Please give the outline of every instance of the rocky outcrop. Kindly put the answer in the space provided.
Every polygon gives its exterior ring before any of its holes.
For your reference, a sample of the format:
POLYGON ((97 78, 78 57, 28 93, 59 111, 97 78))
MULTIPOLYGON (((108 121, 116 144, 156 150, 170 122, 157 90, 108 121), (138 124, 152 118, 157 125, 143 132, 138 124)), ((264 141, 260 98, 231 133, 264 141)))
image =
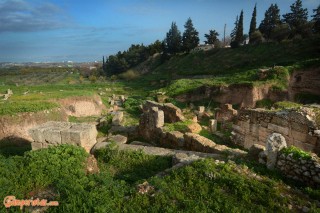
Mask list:
POLYGON ((62 144, 68 144, 77 145, 82 147, 89 152, 92 147, 96 142, 97 131, 95 125, 80 123, 58 122, 48 122, 30 129, 29 132, 33 139, 32 146, 32 150, 38 150, 36 149, 46 148, 50 146, 62 144))
POLYGON ((313 152, 319 154, 320 138, 315 132, 320 128, 315 122, 315 114, 312 108, 302 107, 304 108, 279 111, 271 111, 260 109, 246 109, 240 111, 232 127, 233 131, 232 139, 234 143, 249 149, 254 144, 264 145, 269 135, 273 133, 281 133, 285 139, 288 146, 293 145, 303 150, 313 152))

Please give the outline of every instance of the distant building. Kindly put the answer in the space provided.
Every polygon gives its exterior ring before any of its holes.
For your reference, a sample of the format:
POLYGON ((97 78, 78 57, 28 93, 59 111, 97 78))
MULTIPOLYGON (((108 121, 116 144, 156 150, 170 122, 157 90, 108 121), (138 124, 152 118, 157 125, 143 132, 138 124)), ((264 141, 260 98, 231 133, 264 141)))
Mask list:
POLYGON ((201 44, 203 45, 198 45, 197 47, 192 50, 194 51, 206 51, 210 50, 214 48, 214 45, 212 44, 201 44))

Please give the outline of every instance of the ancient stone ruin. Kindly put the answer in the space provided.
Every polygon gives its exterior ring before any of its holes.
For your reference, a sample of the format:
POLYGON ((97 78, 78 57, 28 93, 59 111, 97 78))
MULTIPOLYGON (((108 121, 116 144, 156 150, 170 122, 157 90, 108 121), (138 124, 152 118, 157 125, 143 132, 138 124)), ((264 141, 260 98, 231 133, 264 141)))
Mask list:
POLYGON ((288 146, 295 146, 303 150, 312 152, 320 155, 320 137, 317 133, 319 127, 315 120, 315 114, 311 108, 302 107, 304 108, 279 111, 274 111, 259 109, 245 109, 240 111, 233 125, 233 140, 235 143, 248 149, 254 144, 259 144, 264 146, 267 139, 272 133, 281 133, 285 139, 288 146))
POLYGON ((60 122, 54 122, 52 121, 35 127, 29 130, 29 133, 33 139, 32 146, 32 150, 38 150, 36 149, 46 148, 49 146, 63 144, 68 144, 77 145, 83 147, 88 153, 92 147, 96 143, 96 139, 97 133, 96 126, 91 124, 78 123, 60 122))
MULTIPOLYGON (((211 153, 215 153, 220 154, 224 152, 228 152, 241 155, 246 153, 242 151, 237 149, 232 149, 223 145, 218 145, 213 141, 197 134, 190 132, 183 133, 178 131, 170 131, 168 132, 163 128, 165 123, 174 123, 180 121, 184 121, 185 119, 180 109, 175 106, 171 104, 160 104, 156 102, 148 101, 143 107, 143 113, 141 116, 139 126, 138 128, 140 136, 142 136, 145 140, 153 142, 159 146, 177 149, 183 149, 193 151, 211 153)), ((212 129, 216 128, 214 123, 212 129)), ((195 123, 195 124, 200 126, 199 124, 195 123)))

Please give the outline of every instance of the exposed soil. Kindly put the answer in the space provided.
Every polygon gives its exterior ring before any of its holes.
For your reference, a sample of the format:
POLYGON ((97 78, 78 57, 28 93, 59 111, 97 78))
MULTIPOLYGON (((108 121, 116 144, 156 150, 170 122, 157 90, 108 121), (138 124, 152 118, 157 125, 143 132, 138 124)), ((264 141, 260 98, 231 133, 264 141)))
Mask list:
POLYGON ((57 109, 49 110, 33 113, 20 113, 17 115, 12 115, 0 116, 0 141, 8 141, 12 142, 21 141, 31 141, 32 139, 29 134, 28 130, 33 127, 47 122, 48 121, 68 121, 68 116, 72 115, 77 117, 86 116, 100 115, 102 111, 105 107, 102 102, 100 96, 95 96, 91 97, 75 97, 58 100, 62 107, 57 109))
POLYGON ((242 107, 255 107, 257 101, 268 98, 273 101, 287 100, 287 92, 277 91, 273 91, 270 86, 267 85, 256 87, 246 84, 236 84, 238 85, 222 86, 213 86, 215 87, 203 86, 190 92, 180 95, 176 97, 177 100, 183 102, 189 102, 198 101, 206 99, 211 99, 216 102, 223 104, 236 104, 242 107))
POLYGON ((67 114, 67 115, 72 116, 78 117, 91 116, 100 115, 102 111, 105 107, 102 102, 100 96, 94 96, 92 97, 75 97, 59 100, 59 104, 60 103, 67 114))
POLYGON ((294 71, 290 78, 289 87, 288 94, 289 92, 289 100, 294 101, 296 95, 300 93, 305 93, 320 96, 320 70, 318 67, 317 69, 298 71, 294 71))

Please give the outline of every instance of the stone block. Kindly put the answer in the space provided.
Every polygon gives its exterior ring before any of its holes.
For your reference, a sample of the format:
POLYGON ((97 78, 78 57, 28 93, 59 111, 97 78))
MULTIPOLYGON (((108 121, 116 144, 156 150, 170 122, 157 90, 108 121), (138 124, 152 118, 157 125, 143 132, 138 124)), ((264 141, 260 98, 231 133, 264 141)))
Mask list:
POLYGON ((274 116, 271 121, 271 123, 275 124, 276 125, 284 127, 288 127, 289 123, 288 120, 285 119, 277 116, 274 116))
POLYGON ((268 125, 268 129, 276 133, 279 133, 283 135, 289 135, 289 129, 287 127, 283 127, 270 123, 268 125))
POLYGON ((217 120, 215 119, 210 119, 209 122, 209 128, 211 133, 213 133, 217 131, 217 120))
POLYGON ((314 152, 315 146, 307 143, 296 140, 294 140, 294 146, 295 146, 305 151, 310 152, 314 152))
POLYGON ((258 137, 259 133, 259 125, 257 124, 251 124, 250 126, 250 130, 251 134, 257 137, 258 137))
POLYGON ((232 127, 232 129, 236 132, 243 134, 245 133, 244 129, 242 128, 241 127, 241 126, 233 124, 232 127))
POLYGON ((253 145, 257 143, 258 143, 259 139, 258 140, 258 136, 255 136, 250 134, 246 134, 244 140, 244 148, 247 148, 248 149, 253 145))
POLYGON ((243 129, 245 133, 249 133, 250 131, 250 125, 249 121, 240 121, 239 124, 239 126, 243 129))
POLYGON ((61 132, 61 139, 63 143, 67 143, 75 145, 78 145, 85 148, 88 152, 96 142, 97 131, 95 126, 90 124, 73 124, 70 129, 65 130, 61 132))
POLYGON ((42 149, 42 143, 34 142, 31 143, 32 150, 35 150, 42 149))
POLYGON ((211 153, 215 153, 216 150, 215 149, 216 144, 212 141, 204 137, 197 134, 191 133, 186 133, 184 136, 185 145, 188 150, 195 151, 211 153))
POLYGON ((54 122, 56 123, 51 123, 51 125, 43 131, 43 136, 45 141, 42 141, 44 144, 45 142, 50 144, 57 145, 62 143, 61 136, 61 131, 63 131, 70 128, 70 123, 64 122, 54 122))
POLYGON ((273 134, 269 136, 267 140, 265 153, 267 157, 267 166, 269 169, 273 169, 275 167, 277 160, 278 152, 283 148, 287 147, 286 141, 284 137, 281 134, 277 133, 273 133, 273 134))
POLYGON ((121 123, 123 122, 124 117, 124 113, 122 112, 116 112, 113 118, 112 119, 112 125, 118 126, 122 124, 121 123))
POLYGON ((199 114, 203 114, 205 111, 205 107, 203 106, 199 106, 198 109, 199 114))
POLYGON ((291 129, 297 131, 297 132, 306 133, 307 135, 309 128, 308 130, 308 126, 306 126, 306 125, 294 122, 291 122, 290 125, 291 125, 291 129))
POLYGON ((308 137, 308 134, 295 131, 296 130, 291 130, 291 134, 294 140, 301 141, 306 141, 308 137))
POLYGON ((123 144, 125 144, 127 141, 128 140, 127 137, 120 135, 113 135, 109 137, 108 140, 109 142, 113 142, 123 144))

